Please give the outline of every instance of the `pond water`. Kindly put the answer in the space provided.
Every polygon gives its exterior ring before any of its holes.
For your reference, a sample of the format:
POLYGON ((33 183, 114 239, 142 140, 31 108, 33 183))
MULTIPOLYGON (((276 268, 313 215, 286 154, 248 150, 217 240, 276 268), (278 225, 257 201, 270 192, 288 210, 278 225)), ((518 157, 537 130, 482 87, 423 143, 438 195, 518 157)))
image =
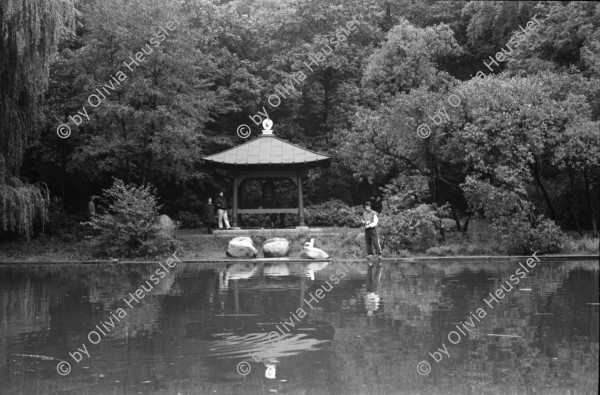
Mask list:
POLYGON ((184 263, 53 265, 0 265, 0 394, 271 394, 597 394, 598 384, 599 336, 599 261, 545 262, 542 256, 533 268, 515 263, 437 262, 388 262, 369 268, 366 262, 300 263, 281 262, 207 265, 184 263))

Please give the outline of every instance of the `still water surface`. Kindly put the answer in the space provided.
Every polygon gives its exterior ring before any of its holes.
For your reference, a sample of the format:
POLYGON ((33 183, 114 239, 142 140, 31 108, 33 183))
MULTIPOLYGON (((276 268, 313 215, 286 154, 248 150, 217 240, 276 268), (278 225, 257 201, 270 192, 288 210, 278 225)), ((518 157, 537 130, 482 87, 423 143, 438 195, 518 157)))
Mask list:
POLYGON ((516 263, 429 263, 385 262, 382 267, 369 268, 365 262, 297 263, 286 262, 206 265, 180 263, 158 275, 159 263, 86 265, 0 265, 0 394, 436 394, 597 394, 598 388, 599 332, 599 261, 547 262, 542 261, 522 279, 516 263))

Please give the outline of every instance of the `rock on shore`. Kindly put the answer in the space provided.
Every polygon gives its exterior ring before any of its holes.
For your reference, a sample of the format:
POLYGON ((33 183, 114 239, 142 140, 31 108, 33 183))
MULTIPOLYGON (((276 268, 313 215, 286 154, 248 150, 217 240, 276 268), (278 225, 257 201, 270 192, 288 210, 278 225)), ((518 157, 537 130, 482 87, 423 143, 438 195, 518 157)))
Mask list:
POLYGON ((272 238, 265 241, 262 246, 263 250, 264 257, 283 257, 288 256, 290 248, 290 244, 288 240, 284 238, 272 238))
POLYGON ((254 246, 252 240, 248 237, 236 237, 229 242, 228 247, 226 253, 227 256, 237 258, 246 258, 248 259, 256 257, 258 252, 254 246))

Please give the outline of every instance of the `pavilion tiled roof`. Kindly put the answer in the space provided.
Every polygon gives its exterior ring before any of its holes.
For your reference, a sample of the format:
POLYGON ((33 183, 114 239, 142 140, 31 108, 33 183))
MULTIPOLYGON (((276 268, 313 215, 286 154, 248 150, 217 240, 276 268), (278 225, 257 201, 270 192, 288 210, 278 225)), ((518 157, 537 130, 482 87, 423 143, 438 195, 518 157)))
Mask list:
POLYGON ((308 150, 280 139, 272 135, 262 135, 261 137, 219 153, 203 158, 204 160, 216 163, 235 166, 248 165, 282 165, 309 164, 316 165, 331 161, 331 157, 308 150))

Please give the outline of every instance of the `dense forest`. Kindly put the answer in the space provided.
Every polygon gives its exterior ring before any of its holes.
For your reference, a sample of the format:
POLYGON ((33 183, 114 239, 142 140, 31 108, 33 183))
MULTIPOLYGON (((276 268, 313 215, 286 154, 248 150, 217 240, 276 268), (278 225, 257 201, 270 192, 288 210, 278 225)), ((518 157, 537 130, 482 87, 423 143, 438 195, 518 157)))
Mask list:
POLYGON ((485 217, 500 230, 522 237, 523 228, 550 235, 560 229, 597 234, 599 194, 600 98, 600 2, 349 0, 1 0, 0 9, 0 219, 2 231, 28 236, 34 219, 46 216, 48 198, 68 214, 84 213, 89 195, 99 195, 117 179, 141 186, 153 185, 165 213, 177 218, 179 212, 199 212, 207 197, 222 189, 231 196, 229 173, 205 168, 202 157, 245 142, 235 131, 241 123, 251 126, 251 140, 261 134, 257 119, 272 118, 277 137, 332 156, 332 167, 309 172, 304 198, 313 205, 337 198, 352 206, 371 198, 395 223, 442 212, 463 228, 471 217, 485 217), (65 123, 72 131, 68 138, 59 137, 56 129, 65 123))

